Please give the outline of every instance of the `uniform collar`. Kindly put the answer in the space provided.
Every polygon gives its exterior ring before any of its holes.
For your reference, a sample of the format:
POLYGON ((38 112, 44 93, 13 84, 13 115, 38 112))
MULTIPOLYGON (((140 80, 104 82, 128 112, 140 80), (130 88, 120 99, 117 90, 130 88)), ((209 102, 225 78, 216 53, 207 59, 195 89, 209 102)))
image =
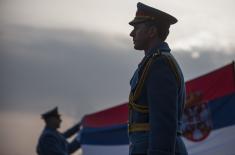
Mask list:
POLYGON ((53 128, 47 127, 47 125, 44 129, 44 130, 53 132, 57 132, 57 130, 53 128))
POLYGON ((148 53, 144 56, 148 56, 147 57, 157 52, 158 50, 162 52, 170 52, 171 50, 166 42, 161 42, 161 43, 153 47, 146 51, 148 52, 145 53, 148 53))

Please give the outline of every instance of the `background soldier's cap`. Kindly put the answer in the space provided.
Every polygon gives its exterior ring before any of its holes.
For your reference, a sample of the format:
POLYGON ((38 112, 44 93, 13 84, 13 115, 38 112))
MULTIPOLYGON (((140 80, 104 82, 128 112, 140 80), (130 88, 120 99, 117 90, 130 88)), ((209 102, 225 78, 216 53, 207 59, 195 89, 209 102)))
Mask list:
POLYGON ((58 107, 57 107, 53 108, 53 109, 42 114, 41 115, 42 118, 45 119, 49 118, 50 117, 60 117, 60 114, 58 112, 58 107))
POLYGON ((133 26, 140 23, 148 21, 155 21, 160 24, 164 24, 171 25, 176 23, 177 21, 177 19, 169 14, 157 9, 151 7, 142 3, 138 2, 137 5, 137 10, 135 18, 130 22, 128 23, 133 26))

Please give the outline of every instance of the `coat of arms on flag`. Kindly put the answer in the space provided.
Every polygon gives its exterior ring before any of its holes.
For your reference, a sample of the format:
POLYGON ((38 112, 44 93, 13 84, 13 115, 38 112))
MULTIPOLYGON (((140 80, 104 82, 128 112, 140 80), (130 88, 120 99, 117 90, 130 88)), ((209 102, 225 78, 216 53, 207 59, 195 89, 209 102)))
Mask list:
POLYGON ((207 104, 207 101, 203 100, 202 99, 202 93, 198 92, 194 92, 196 93, 192 93, 188 94, 185 108, 183 116, 183 127, 182 125, 183 136, 188 139, 194 141, 200 141, 206 138, 209 134, 212 129, 212 125, 211 118, 210 110, 207 104))

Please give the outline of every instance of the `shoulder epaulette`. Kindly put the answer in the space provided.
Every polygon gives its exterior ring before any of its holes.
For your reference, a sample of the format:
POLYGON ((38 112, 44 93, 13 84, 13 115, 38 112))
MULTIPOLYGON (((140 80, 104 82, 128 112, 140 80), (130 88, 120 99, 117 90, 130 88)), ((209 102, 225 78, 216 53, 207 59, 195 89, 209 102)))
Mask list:
POLYGON ((171 54, 166 52, 163 52, 162 55, 164 56, 166 63, 167 63, 174 74, 177 82, 178 88, 180 88, 181 84, 181 80, 180 76, 181 77, 179 72, 178 70, 177 63, 171 54))

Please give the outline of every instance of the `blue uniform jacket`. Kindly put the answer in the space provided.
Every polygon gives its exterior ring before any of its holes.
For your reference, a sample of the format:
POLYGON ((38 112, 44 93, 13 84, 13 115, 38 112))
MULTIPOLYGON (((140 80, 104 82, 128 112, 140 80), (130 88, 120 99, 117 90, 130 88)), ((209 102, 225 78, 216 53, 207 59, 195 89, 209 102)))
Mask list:
POLYGON ((37 154, 40 155, 69 155, 69 154, 74 152, 78 149, 80 148, 80 143, 75 139, 70 143, 65 139, 68 138, 78 132, 79 128, 79 124, 77 125, 76 125, 65 132, 63 133, 58 132, 57 130, 45 127, 39 139, 37 147, 37 154))
POLYGON ((185 87, 183 75, 180 68, 173 57, 170 53, 170 49, 167 43, 163 42, 160 46, 150 49, 145 56, 135 72, 130 82, 131 86, 131 93, 135 92, 136 87, 140 81, 140 77, 143 73, 143 69, 146 64, 143 63, 145 59, 149 59, 153 54, 159 50, 162 54, 154 59, 147 74, 141 93, 135 103, 139 105, 143 105, 148 107, 149 111, 148 113, 143 113, 133 110, 129 118, 129 123, 149 123, 150 128, 149 131, 145 131, 129 132, 130 148, 130 154, 164 155, 187 155, 187 150, 186 152, 185 146, 180 136, 181 124, 181 117, 183 112, 183 108, 185 100, 185 87), (171 66, 168 61, 169 59, 174 62, 174 67, 171 66), (164 52, 169 56, 167 60, 164 52), (178 74, 178 78, 176 77, 176 73, 178 74))

